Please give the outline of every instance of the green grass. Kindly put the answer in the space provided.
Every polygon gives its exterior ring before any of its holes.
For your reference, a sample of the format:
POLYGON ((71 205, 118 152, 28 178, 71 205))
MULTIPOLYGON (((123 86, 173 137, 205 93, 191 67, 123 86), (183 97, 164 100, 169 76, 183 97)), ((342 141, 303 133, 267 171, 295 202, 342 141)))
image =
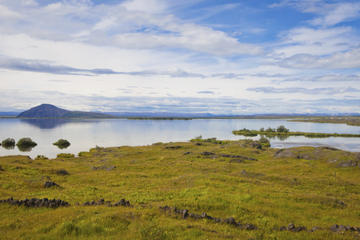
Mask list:
POLYGON ((338 137, 356 137, 356 138, 360 137, 360 134, 348 134, 328 133, 323 133, 303 132, 290 132, 292 131, 286 132, 269 131, 263 130, 265 131, 258 130, 254 130, 243 129, 239 130, 234 130, 232 134, 239 135, 247 136, 251 137, 261 135, 268 137, 273 137, 277 136, 280 137, 299 136, 303 136, 309 138, 319 138, 338 137))
POLYGON ((328 230, 331 225, 338 224, 360 226, 360 167, 338 167, 342 162, 359 161, 359 155, 334 149, 305 147, 291 149, 279 153, 277 149, 266 148, 260 149, 254 148, 251 141, 220 141, 215 139, 205 140, 198 139, 192 142, 160 143, 149 146, 132 147, 96 148, 81 153, 79 157, 68 155, 49 160, 42 158, 35 160, 20 156, 0 157, 0 164, 4 171, 0 171, 0 200, 12 197, 16 199, 35 198, 56 198, 69 202, 72 206, 55 209, 18 207, 0 203, 0 225, 1 239, 356 239, 359 235, 353 232, 335 233, 328 230), (183 219, 177 215, 164 213, 158 208, 165 205, 176 207, 200 214, 204 212, 211 216, 223 218, 234 217, 237 221, 255 224, 259 229, 252 231, 247 231, 228 225, 205 220, 183 219), (82 206, 77 204, 102 198, 114 202, 124 198, 130 201, 131 207, 82 206), (286 226, 291 223, 309 228, 317 226, 325 229, 314 232, 303 232, 297 233, 275 230, 282 226, 286 226), (221 155, 244 155, 258 161, 249 160, 239 163, 230 163, 232 158, 221 155), (49 179, 57 183, 62 188, 44 188, 42 184, 49 179), (202 152, 214 152, 212 156, 204 156, 202 152), (60 170, 66 170, 69 174, 57 174, 60 170), (92 166, 105 167, 94 170, 92 166), (108 166, 116 166, 109 170, 108 166))
POLYGON ((358 116, 334 116, 330 117, 316 117, 298 118, 289 120, 289 121, 300 122, 309 122, 322 123, 326 123, 345 124, 355 126, 360 126, 360 117, 358 116))

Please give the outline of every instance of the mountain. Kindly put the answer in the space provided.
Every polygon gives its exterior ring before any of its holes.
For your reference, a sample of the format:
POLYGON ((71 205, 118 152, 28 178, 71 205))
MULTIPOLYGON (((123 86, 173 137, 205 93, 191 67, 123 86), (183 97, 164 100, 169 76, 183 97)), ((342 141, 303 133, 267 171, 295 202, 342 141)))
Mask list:
POLYGON ((21 113, 16 117, 21 118, 112 118, 113 116, 106 114, 93 112, 71 111, 56 107, 56 106, 49 104, 44 104, 37 106, 30 109, 21 113))

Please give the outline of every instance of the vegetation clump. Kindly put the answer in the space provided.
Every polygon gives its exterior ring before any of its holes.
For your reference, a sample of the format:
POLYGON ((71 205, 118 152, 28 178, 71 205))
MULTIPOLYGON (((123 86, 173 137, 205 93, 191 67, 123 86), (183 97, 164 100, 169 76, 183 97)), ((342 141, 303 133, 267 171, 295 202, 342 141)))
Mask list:
POLYGON ((289 131, 290 130, 285 127, 286 126, 281 125, 277 128, 277 132, 282 133, 288 133, 289 131))
POLYGON ((8 138, 4 140, 1 142, 1 144, 2 146, 7 149, 11 149, 15 147, 15 140, 12 138, 8 138))
POLYGON ((16 145, 19 149, 21 151, 30 151, 33 147, 37 146, 37 143, 35 142, 30 138, 21 138, 17 143, 16 145))
POLYGON ((276 137, 274 136, 281 138, 279 139, 284 139, 290 136, 303 136, 309 138, 318 138, 339 137, 360 137, 360 134, 349 134, 327 133, 323 133, 301 132, 292 132, 284 126, 282 125, 275 129, 269 127, 265 131, 263 127, 259 130, 251 130, 244 128, 245 129, 235 130, 234 129, 233 134, 238 135, 246 136, 250 136, 251 137, 260 135, 265 136, 269 138, 276 137))
POLYGON ((59 139, 58 141, 53 143, 53 145, 57 146, 58 148, 63 149, 67 148, 71 145, 69 141, 64 139, 59 139))
POLYGON ((224 144, 224 141, 221 140, 217 140, 217 138, 211 138, 203 139, 202 136, 197 136, 199 137, 194 137, 196 138, 189 140, 192 142, 205 142, 217 144, 224 144))
POLYGON ((46 156, 42 155, 37 155, 35 159, 36 160, 48 160, 48 158, 46 156))
POLYGON ((269 139, 265 138, 267 137, 261 136, 260 140, 259 138, 259 143, 263 146, 261 147, 267 148, 271 146, 269 139))
POLYGON ((72 158, 76 156, 74 154, 66 153, 59 153, 61 154, 57 154, 57 158, 72 158))

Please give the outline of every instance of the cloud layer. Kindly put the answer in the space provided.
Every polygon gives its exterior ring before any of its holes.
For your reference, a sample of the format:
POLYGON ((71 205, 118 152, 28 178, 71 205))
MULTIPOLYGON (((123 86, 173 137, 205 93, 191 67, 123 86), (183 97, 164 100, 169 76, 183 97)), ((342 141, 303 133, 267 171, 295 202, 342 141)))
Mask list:
POLYGON ((0 110, 23 109, 44 102, 56 104, 66 97, 70 102, 63 105, 81 110, 132 111, 211 112, 221 114, 245 114, 267 112, 287 113, 292 112, 351 112, 358 111, 360 95, 360 35, 358 27, 360 22, 360 4, 354 0, 340 1, 310 0, 306 1, 280 0, 269 3, 265 1, 255 2, 250 0, 240 1, 231 0, 225 3, 201 0, 172 1, 168 0, 116 0, 110 1, 70 0, 43 1, 37 0, 0 0, 0 87, 3 99, 0 103, 0 110), (300 98, 302 105, 296 103, 300 98))

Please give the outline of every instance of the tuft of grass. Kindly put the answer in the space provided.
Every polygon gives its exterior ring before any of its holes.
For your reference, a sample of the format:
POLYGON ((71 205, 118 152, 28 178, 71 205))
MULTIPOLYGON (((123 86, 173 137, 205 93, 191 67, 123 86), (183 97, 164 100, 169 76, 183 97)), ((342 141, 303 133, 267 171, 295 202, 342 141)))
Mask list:
POLYGON ((57 158, 73 158, 76 156, 74 154, 66 153, 59 153, 61 154, 57 154, 57 158))

